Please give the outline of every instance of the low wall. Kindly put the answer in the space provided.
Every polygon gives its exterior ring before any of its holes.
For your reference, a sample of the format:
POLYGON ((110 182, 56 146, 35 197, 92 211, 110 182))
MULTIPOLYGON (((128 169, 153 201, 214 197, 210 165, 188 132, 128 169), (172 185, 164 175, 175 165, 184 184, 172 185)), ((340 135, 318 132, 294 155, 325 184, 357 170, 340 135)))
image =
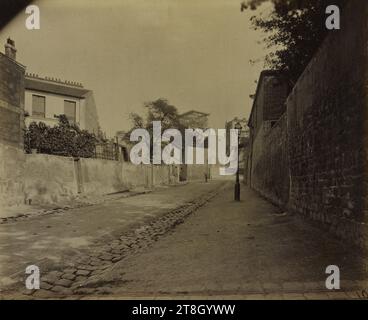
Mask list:
MULTIPOLYGON (((154 186, 172 184, 178 182, 178 171, 177 166, 157 165, 153 166, 149 165, 134 165, 130 163, 117 161, 97 159, 88 159, 84 158, 78 159, 40 154, 30 154, 24 155, 23 151, 19 151, 19 156, 21 155, 24 159, 23 171, 19 171, 19 183, 16 185, 15 172, 5 172, 1 174, 0 186, 7 190, 10 195, 3 197, 9 201, 13 195, 18 195, 16 201, 17 202, 37 204, 55 204, 73 200, 79 193, 87 195, 101 195, 130 190, 136 188, 150 188, 154 186)), ((0 160, 4 162, 2 168, 11 167, 15 157, 13 147, 7 151, 8 157, 1 156, 0 160)))
POLYGON ((170 169, 170 166, 154 165, 153 168, 154 185, 162 185, 169 184, 170 180, 169 176, 170 172, 169 167, 170 169))
POLYGON ((123 180, 123 163, 118 161, 98 159, 94 159, 80 158, 80 166, 77 162, 76 169, 81 171, 81 175, 79 177, 77 172, 77 177, 81 181, 76 181, 81 183, 80 192, 87 194, 105 194, 123 191, 128 189, 128 185, 123 180))
POLYGON ((77 188, 76 177, 73 158, 63 157, 41 154, 25 154, 24 181, 24 197, 28 203, 30 199, 33 204, 50 203, 59 203, 73 199, 77 193, 77 188))
POLYGON ((210 172, 210 168, 209 165, 205 164, 201 165, 202 164, 193 164, 191 165, 187 165, 187 177, 188 181, 192 181, 199 180, 205 181, 205 174, 207 174, 209 179, 210 172))
POLYGON ((169 176, 169 183, 171 184, 175 184, 179 182, 180 168, 180 166, 178 165, 173 165, 169 166, 169 168, 170 173, 169 176))
POLYGON ((123 169, 122 174, 124 183, 127 187, 129 189, 133 189, 139 187, 152 187, 152 177, 151 166, 149 165, 135 165, 131 163, 127 162, 123 162, 123 169))
POLYGON ((14 206, 24 204, 25 201, 24 192, 23 176, 24 168, 25 156, 23 150, 18 148, 0 143, 0 209, 6 207, 10 206, 14 206))
MULTIPOLYGON (((173 165, 135 165, 125 162, 97 159, 89 159, 83 158, 79 159, 43 154, 24 154, 24 151, 16 147, 0 144, 0 207, 4 208, 24 204, 62 204, 75 199, 78 194, 92 195, 100 195, 130 190, 137 188, 151 188, 155 186, 174 184, 179 182, 179 166, 173 165)), ((192 175, 192 179, 197 178, 192 175)))

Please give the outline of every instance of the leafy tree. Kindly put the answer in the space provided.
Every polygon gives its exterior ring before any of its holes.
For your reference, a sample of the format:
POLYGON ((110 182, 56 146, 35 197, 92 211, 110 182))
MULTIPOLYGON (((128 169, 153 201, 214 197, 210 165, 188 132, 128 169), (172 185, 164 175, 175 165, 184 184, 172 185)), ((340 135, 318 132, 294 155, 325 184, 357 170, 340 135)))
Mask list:
MULTIPOLYGON (((161 121, 161 128, 162 132, 168 129, 178 129, 182 133, 185 131, 179 119, 179 115, 178 111, 176 107, 170 104, 168 100, 164 98, 160 98, 155 100, 144 103, 144 107, 146 110, 146 114, 142 116, 136 113, 131 113, 129 117, 132 123, 132 127, 125 135, 124 139, 127 143, 131 144, 130 137, 133 130, 138 129, 145 129, 149 132, 150 136, 150 143, 151 157, 153 153, 153 121, 161 121)), ((162 148, 168 143, 162 142, 162 148)))
POLYGON ((64 115, 58 116, 59 124, 53 127, 51 127, 42 122, 37 123, 33 121, 25 131, 25 151, 28 153, 32 152, 32 149, 36 149, 38 153, 75 157, 83 157, 88 158, 93 156, 95 151, 95 147, 97 140, 94 135, 85 130, 81 130, 76 124, 70 124, 66 116, 64 115))
POLYGON ((160 98, 152 102, 146 103, 145 106, 148 110, 148 114, 147 119, 148 125, 154 121, 161 121, 162 129, 165 130, 171 128, 175 128, 179 129, 180 125, 179 119, 179 115, 176 107, 172 105, 165 99, 160 98))
MULTIPOLYGON (((251 17, 254 28, 262 30, 266 33, 265 41, 266 47, 275 49, 270 54, 266 56, 266 67, 283 71, 293 85, 301 74, 321 44, 327 34, 327 30, 325 26, 326 16, 325 12, 327 7, 332 4, 329 0, 246 0, 241 5, 241 11, 248 9, 255 10, 263 3, 268 2, 273 2, 273 9, 269 17, 261 15, 251 17)), ((333 4, 337 5, 341 8, 349 0, 334 0, 333 4)))
POLYGON ((142 116, 136 113, 131 113, 129 117, 132 123, 132 127, 127 133, 125 137, 125 141, 130 141, 130 135, 133 130, 138 128, 145 129, 149 132, 152 138, 153 131, 152 126, 153 121, 161 121, 162 131, 172 128, 182 130, 182 125, 180 124, 178 111, 176 107, 170 104, 167 99, 159 98, 159 99, 152 101, 144 103, 144 106, 147 110, 146 114, 142 116))

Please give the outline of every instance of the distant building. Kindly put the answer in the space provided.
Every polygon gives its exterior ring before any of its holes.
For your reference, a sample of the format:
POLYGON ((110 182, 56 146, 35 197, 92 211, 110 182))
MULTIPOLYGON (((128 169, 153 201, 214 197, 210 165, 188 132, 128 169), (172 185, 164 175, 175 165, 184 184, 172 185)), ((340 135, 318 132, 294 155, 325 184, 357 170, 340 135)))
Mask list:
POLYGON ((234 119, 225 122, 226 136, 226 149, 228 153, 230 150, 230 129, 234 129, 236 124, 238 123, 241 125, 242 129, 241 128, 240 142, 242 145, 246 138, 249 138, 249 133, 248 120, 245 118, 241 118, 235 117, 234 119))
POLYGON ((274 125, 285 111, 287 106, 285 104, 290 88, 286 80, 280 71, 266 70, 261 72, 256 91, 250 117, 248 123, 251 136, 255 137, 261 129, 266 130, 274 125))
POLYGON ((193 110, 187 112, 180 115, 179 119, 181 123, 185 128, 200 129, 204 129, 208 128, 208 118, 209 114, 193 110))
POLYGON ((99 124, 94 96, 92 91, 84 88, 82 84, 69 81, 61 81, 61 80, 47 77, 43 78, 35 74, 26 74, 25 81, 25 110, 28 114, 26 121, 27 126, 33 121, 42 122, 52 126, 58 123, 56 116, 63 114, 66 115, 69 121, 76 124, 82 129, 97 134, 99 130, 99 124))
MULTIPOLYGON (((186 129, 201 129, 204 131, 209 128, 208 127, 208 118, 210 114, 201 112, 199 111, 192 110, 187 112, 180 115, 179 116, 179 120, 181 125, 186 129)), ((203 142, 205 147, 206 148, 207 148, 207 144, 208 142, 206 137, 203 142)), ((194 147, 196 144, 196 140, 194 140, 194 147)))
POLYGON ((281 72, 277 71, 262 71, 258 83, 248 124, 250 130, 248 166, 247 171, 248 181, 250 185, 252 182, 252 176, 254 168, 253 164, 257 162, 263 151, 267 152, 264 148, 264 144, 265 136, 277 122, 286 110, 286 100, 290 90, 290 87, 286 79, 281 72))
POLYGON ((242 174, 244 173, 244 169, 246 165, 246 161, 245 160, 248 149, 249 133, 248 120, 245 118, 240 118, 236 117, 230 121, 226 121, 225 125, 226 133, 226 151, 229 156, 230 152, 230 129, 235 129, 236 124, 240 124, 242 128, 240 133, 239 146, 239 165, 240 173, 242 174))
MULTIPOLYGON (((179 179, 181 181, 185 181, 188 179, 208 179, 211 175, 210 167, 208 164, 208 141, 206 137, 203 141, 204 165, 198 165, 195 163, 197 154, 196 146, 198 146, 196 139, 193 140, 194 144, 190 145, 188 143, 187 147, 192 149, 191 151, 193 155, 194 164, 189 165, 187 164, 183 164, 180 166, 179 179)), ((209 114, 194 110, 191 110, 180 115, 179 118, 180 123, 186 128, 191 129, 200 129, 204 130, 208 128, 208 120, 209 114)), ((184 145, 183 143, 182 155, 182 159, 185 161, 186 154, 185 153, 184 145)))

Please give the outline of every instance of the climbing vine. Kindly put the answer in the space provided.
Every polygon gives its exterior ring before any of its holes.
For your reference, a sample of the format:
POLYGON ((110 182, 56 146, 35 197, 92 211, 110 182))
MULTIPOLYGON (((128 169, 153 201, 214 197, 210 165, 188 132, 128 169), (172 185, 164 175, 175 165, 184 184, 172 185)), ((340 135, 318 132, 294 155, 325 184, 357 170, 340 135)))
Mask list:
POLYGON ((37 123, 33 121, 26 130, 25 128, 24 138, 25 152, 30 153, 35 152, 45 154, 74 157, 82 157, 86 158, 93 157, 97 140, 94 134, 92 134, 85 130, 81 130, 76 124, 70 124, 66 116, 64 115, 58 116, 59 124, 53 127, 49 126, 42 122, 37 123))

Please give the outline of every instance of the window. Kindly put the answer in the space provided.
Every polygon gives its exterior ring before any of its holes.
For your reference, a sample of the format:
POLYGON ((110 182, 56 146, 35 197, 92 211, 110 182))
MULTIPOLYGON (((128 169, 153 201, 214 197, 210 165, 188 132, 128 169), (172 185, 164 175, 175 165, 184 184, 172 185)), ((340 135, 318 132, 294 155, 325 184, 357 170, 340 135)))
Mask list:
POLYGON ((76 122, 76 102, 72 101, 70 101, 64 100, 64 113, 67 118, 71 124, 75 124, 76 122))
POLYGON ((44 96, 32 95, 32 115, 38 117, 45 118, 45 98, 44 96))

